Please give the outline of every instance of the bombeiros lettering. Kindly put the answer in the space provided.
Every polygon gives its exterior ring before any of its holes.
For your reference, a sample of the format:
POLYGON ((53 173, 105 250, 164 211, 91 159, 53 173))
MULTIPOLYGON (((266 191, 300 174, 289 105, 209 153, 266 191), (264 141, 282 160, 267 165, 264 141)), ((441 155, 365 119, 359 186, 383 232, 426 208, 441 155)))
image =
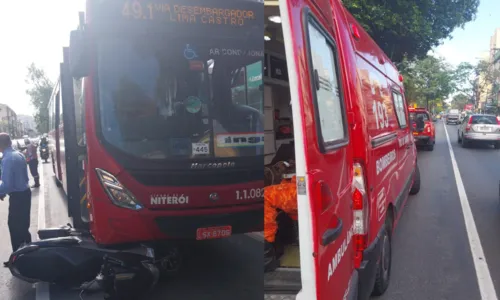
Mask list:
POLYGON ((171 205, 188 204, 189 202, 189 196, 182 194, 175 194, 171 195, 165 194, 154 194, 156 195, 151 195, 151 205, 171 205))
POLYGON ((378 175, 387 168, 390 164, 396 160, 396 152, 397 151, 393 150, 383 156, 376 161, 376 174, 378 175))

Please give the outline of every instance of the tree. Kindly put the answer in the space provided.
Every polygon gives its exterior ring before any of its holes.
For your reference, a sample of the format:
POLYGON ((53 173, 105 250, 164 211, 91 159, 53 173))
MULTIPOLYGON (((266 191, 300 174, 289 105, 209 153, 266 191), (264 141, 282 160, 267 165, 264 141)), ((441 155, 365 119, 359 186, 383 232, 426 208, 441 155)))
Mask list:
POLYGON ((410 103, 414 103, 421 107, 426 107, 431 111, 440 110, 445 107, 444 100, 454 91, 453 70, 450 65, 443 60, 445 59, 428 56, 424 59, 410 61, 406 59, 399 65, 399 70, 405 79, 404 81, 406 97, 410 103))
POLYGON ((31 87, 25 91, 30 97, 31 102, 35 109, 34 117, 37 127, 37 131, 41 133, 46 133, 49 129, 49 113, 48 106, 51 95, 54 85, 52 81, 48 79, 43 69, 38 68, 33 62, 28 68, 28 74, 25 82, 31 87))
POLYGON ((461 93, 454 96, 451 102, 451 108, 456 109, 464 109, 465 105, 468 103, 470 98, 466 95, 461 93))
POLYGON ((480 0, 400 0, 396 1, 378 0, 351 0, 344 1, 344 5, 355 17, 391 59, 396 62, 401 62, 406 55, 411 59, 424 58, 430 49, 439 45, 442 40, 449 38, 453 30, 464 25, 475 18, 480 0))
POLYGON ((469 101, 476 104, 482 99, 496 98, 493 94, 495 90, 496 83, 500 80, 500 71, 495 68, 492 64, 486 61, 482 60, 475 65, 465 62, 459 64, 454 73, 454 79, 457 91, 458 91, 468 97, 469 101))

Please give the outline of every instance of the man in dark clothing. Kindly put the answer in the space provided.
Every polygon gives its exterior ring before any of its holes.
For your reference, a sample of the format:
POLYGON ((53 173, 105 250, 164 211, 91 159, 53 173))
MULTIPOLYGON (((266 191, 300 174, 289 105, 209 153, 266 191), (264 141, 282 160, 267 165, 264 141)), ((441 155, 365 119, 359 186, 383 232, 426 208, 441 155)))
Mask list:
POLYGON ((35 183, 32 187, 34 188, 38 188, 40 186, 38 168, 38 161, 37 146, 32 143, 31 142, 29 138, 25 139, 26 151, 26 160, 28 164, 30 171, 31 174, 34 179, 35 183))
MULTIPOLYGON (((7 133, 0 133, 0 151, 3 155, 2 160, 2 177, 0 183, 0 198, 3 202, 5 195, 9 195, 9 208, 8 223, 13 252, 19 249, 23 244, 31 242, 31 233, 29 232, 30 222, 31 198, 31 190, 29 184, 29 180, 26 160, 23 154, 13 149, 10 137, 7 133)), ((3 266, 7 266, 6 262, 3 266)))

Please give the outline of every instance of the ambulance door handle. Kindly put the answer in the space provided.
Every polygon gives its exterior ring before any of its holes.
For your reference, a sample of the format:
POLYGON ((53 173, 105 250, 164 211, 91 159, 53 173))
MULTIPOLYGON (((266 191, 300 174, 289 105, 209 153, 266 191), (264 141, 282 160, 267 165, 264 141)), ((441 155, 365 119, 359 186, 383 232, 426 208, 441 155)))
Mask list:
POLYGON ((343 227, 343 223, 341 219, 337 217, 337 225, 336 227, 332 229, 328 229, 323 233, 322 238, 322 243, 321 241, 322 246, 326 246, 330 244, 336 240, 340 235, 342 231, 343 227))

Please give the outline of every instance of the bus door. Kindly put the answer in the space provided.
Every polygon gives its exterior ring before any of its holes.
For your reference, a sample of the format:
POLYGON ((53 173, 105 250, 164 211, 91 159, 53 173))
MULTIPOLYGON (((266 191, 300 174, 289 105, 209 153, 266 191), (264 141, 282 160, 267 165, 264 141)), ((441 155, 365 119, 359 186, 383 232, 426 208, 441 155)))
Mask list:
POLYGON ((85 147, 81 147, 78 139, 79 135, 76 128, 75 101, 74 85, 73 78, 70 73, 69 62, 69 48, 63 48, 63 57, 64 61, 61 65, 61 82, 62 114, 64 122, 64 130, 66 173, 68 206, 68 214, 73 220, 73 226, 78 229, 88 229, 88 213, 86 197, 86 183, 84 169, 85 155, 86 151, 85 147))

